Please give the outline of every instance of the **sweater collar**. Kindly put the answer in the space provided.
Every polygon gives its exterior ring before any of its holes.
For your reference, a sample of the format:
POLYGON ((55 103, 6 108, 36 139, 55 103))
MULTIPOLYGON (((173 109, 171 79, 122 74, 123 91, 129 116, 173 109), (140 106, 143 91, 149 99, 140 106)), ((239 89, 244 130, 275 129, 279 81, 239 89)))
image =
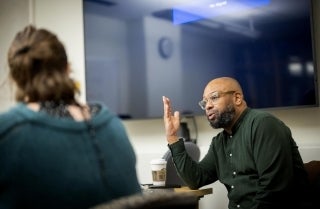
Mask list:
MULTIPOLYGON (((234 135, 239 128, 244 118, 248 113, 251 109, 248 107, 241 113, 241 114, 237 121, 235 123, 232 128, 232 134, 230 135, 234 135)), ((225 134, 229 135, 231 134, 228 134, 225 130, 224 132, 225 134)))

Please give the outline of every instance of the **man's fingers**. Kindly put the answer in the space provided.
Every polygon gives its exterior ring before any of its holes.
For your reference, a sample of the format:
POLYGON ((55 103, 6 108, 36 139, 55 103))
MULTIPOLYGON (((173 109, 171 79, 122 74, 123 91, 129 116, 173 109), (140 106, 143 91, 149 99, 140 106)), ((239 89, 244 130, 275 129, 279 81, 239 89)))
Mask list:
POLYGON ((175 111, 174 113, 174 117, 178 119, 179 119, 180 116, 179 111, 175 111))
POLYGON ((168 98, 164 96, 161 98, 163 99, 164 109, 164 117, 171 117, 171 111, 170 102, 169 98, 168 98))

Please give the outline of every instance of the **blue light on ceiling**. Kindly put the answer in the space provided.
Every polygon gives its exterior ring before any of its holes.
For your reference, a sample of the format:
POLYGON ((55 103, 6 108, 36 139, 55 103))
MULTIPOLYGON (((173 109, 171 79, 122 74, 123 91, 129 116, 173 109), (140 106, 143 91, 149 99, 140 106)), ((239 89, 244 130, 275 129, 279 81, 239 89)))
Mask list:
POLYGON ((250 9, 263 6, 269 4, 271 0, 207 0, 199 2, 199 1, 193 3, 177 6, 173 8, 172 12, 173 20, 173 24, 181 24, 208 18, 212 18, 216 16, 222 15, 231 14, 235 12, 241 12, 250 9))

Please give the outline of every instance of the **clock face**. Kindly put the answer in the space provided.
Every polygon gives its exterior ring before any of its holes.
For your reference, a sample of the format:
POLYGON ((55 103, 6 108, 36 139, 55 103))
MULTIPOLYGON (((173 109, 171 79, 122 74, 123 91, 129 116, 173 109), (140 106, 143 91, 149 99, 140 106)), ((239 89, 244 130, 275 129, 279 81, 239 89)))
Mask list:
POLYGON ((158 47, 159 53, 162 58, 169 59, 167 58, 171 57, 173 50, 173 43, 171 39, 167 37, 164 37, 160 38, 160 39, 158 43, 158 47))

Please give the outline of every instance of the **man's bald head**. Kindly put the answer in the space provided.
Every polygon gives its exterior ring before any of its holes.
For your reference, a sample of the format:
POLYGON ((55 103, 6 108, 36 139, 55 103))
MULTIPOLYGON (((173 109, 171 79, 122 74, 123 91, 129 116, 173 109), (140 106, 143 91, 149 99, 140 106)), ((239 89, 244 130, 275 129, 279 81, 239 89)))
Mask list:
POLYGON ((234 79, 230 77, 219 77, 221 78, 217 78, 210 81, 205 88, 203 97, 210 93, 216 91, 225 92, 230 91, 234 91, 239 93, 243 95, 243 92, 241 87, 237 80, 234 79))

